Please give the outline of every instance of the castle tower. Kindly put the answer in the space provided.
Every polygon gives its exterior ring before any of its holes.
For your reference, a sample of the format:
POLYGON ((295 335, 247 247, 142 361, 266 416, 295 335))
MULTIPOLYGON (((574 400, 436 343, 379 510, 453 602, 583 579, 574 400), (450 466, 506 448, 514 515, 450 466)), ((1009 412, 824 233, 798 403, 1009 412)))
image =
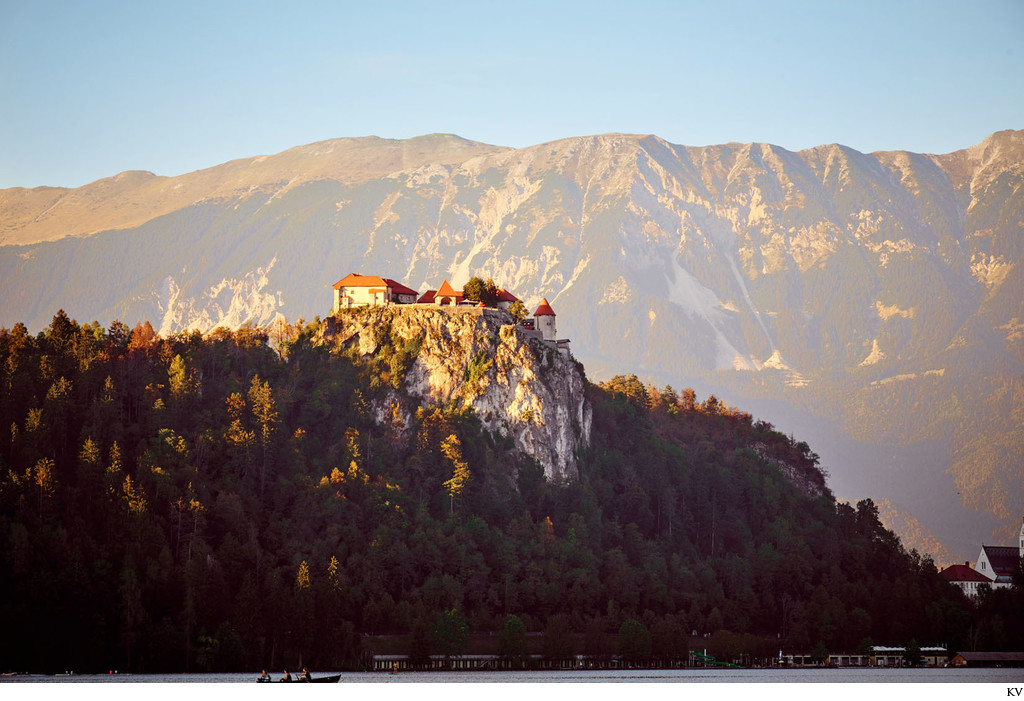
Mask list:
POLYGON ((555 313, 545 298, 534 313, 535 325, 537 330, 541 331, 544 341, 556 341, 556 330, 555 313))

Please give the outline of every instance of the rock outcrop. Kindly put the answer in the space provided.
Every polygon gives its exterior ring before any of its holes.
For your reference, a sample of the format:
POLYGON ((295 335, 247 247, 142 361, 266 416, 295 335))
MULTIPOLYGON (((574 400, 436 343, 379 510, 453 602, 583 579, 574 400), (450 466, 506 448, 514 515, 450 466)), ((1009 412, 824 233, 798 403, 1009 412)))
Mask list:
POLYGON ((518 449, 541 464, 548 479, 565 479, 578 475, 577 452, 589 444, 592 412, 586 397, 586 380, 579 362, 516 325, 508 313, 494 309, 408 305, 368 307, 344 311, 326 320, 323 342, 338 348, 355 348, 362 357, 372 357, 389 338, 394 343, 415 344, 419 348, 404 376, 404 391, 423 405, 432 406, 454 403, 472 408, 487 430, 509 437, 518 449))

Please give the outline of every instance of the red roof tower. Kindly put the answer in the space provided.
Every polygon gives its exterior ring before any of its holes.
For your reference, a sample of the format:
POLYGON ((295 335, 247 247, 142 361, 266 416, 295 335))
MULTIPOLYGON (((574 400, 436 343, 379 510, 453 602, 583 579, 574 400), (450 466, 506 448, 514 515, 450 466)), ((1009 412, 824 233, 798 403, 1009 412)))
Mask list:
POLYGON ((534 313, 534 317, 541 316, 556 316, 555 313, 546 299, 545 297, 539 306, 534 313))

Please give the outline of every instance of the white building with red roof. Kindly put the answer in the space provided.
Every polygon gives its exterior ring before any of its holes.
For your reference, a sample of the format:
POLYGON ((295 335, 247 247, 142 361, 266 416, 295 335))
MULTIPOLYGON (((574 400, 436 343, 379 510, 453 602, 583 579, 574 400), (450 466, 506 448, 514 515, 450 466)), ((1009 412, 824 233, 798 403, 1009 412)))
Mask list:
POLYGON ((516 301, 520 301, 519 298, 504 288, 497 288, 497 301, 496 306, 500 309, 507 311, 516 301))
POLYGON ((555 313, 545 297, 534 313, 535 328, 541 332, 544 340, 553 342, 557 340, 555 313))
POLYGON ((992 585, 993 579, 982 574, 971 567, 969 562, 966 562, 962 565, 952 565, 942 570, 940 576, 951 583, 961 588, 966 595, 970 597, 977 597, 977 589, 980 584, 987 584, 992 585))
POLYGON ((1010 546, 999 546, 983 545, 975 566, 978 572, 992 579, 992 588, 1012 587, 1014 574, 1021 565, 1021 561, 1024 557, 1024 518, 1022 524, 1017 539, 1017 544, 1010 546))
POLYGON ((418 293, 402 284, 390 279, 377 276, 362 275, 358 273, 351 273, 333 285, 333 311, 336 312, 340 309, 359 306, 395 304, 410 304, 416 302, 418 293))

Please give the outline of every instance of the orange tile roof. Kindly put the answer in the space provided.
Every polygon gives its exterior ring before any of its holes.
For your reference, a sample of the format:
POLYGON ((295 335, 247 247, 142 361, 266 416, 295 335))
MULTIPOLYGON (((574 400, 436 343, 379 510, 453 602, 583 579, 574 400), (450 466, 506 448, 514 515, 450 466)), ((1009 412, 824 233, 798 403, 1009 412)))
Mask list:
POLYGON ((519 298, 510 292, 502 288, 498 288, 497 295, 498 301, 505 302, 512 302, 519 301, 519 298))
POLYGON ((437 292, 438 295, 443 296, 457 297, 460 298, 463 296, 463 291, 456 291, 447 280, 444 280, 437 292))
POLYGON ((553 310, 549 304, 546 298, 544 298, 539 306, 534 313, 534 316, 546 315, 555 316, 555 314, 553 310))
POLYGON ((386 288, 387 284, 383 278, 378 276, 365 276, 358 273, 351 273, 333 285, 335 289, 342 287, 372 287, 377 286, 386 288))
POLYGON ((377 276, 367 276, 356 273, 351 273, 333 285, 334 289, 338 289, 342 287, 368 287, 391 288, 396 294, 417 295, 417 291, 413 290, 394 280, 377 276))

